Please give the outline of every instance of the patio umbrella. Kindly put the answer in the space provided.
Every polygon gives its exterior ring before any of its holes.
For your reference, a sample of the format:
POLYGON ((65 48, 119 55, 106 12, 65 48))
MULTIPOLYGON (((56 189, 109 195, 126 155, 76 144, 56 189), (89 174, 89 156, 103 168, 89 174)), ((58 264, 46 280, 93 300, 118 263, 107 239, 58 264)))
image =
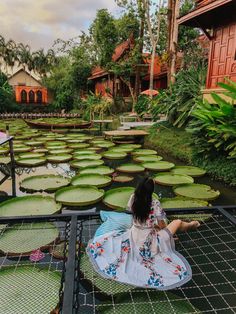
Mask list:
POLYGON ((155 96, 159 94, 159 92, 158 91, 153 89, 154 90, 148 89, 141 92, 142 95, 152 96, 155 96))

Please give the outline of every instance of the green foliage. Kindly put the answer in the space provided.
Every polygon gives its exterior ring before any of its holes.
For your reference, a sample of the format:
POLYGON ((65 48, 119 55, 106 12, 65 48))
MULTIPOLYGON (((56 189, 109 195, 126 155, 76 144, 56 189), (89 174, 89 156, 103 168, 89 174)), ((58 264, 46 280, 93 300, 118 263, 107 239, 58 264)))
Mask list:
POLYGON ((162 122, 156 124, 149 129, 149 135, 145 139, 145 146, 150 147, 148 148, 156 149, 159 153, 163 154, 167 154, 169 157, 172 156, 180 160, 186 161, 187 163, 191 162, 192 153, 192 149, 190 145, 191 141, 191 135, 183 129, 177 129, 167 122, 162 122))
POLYGON ((131 8, 127 13, 125 12, 120 18, 115 20, 115 24, 117 31, 118 39, 118 43, 120 43, 127 40, 130 36, 132 33, 134 37, 134 38, 138 38, 139 34, 139 23, 138 19, 135 14, 134 9, 131 8))
MULTIPOLYGON (((193 46, 195 49, 198 45, 196 41, 195 40, 200 34, 199 30, 195 28, 183 26, 181 25, 179 26, 178 35, 178 50, 183 51, 184 51, 185 54, 188 53, 188 50, 193 50, 193 46)), ((192 0, 184 0, 180 8, 180 16, 186 15, 189 12, 194 8, 195 4, 196 1, 192 0)))
POLYGON ((236 160, 234 159, 228 159, 224 156, 218 154, 209 158, 206 159, 206 156, 203 154, 196 154, 196 150, 192 156, 192 164, 193 164, 200 167, 205 169, 210 176, 217 180, 222 180, 226 183, 231 185, 232 186, 236 186, 236 160))
POLYGON ((12 87, 8 84, 7 80, 7 76, 4 73, 0 72, 0 111, 1 113, 6 112, 14 112, 19 111, 19 108, 15 102, 14 97, 14 93, 12 87))
POLYGON ((53 69, 50 76, 44 79, 44 83, 54 95, 54 109, 59 110, 64 109, 68 111, 75 109, 80 109, 81 100, 80 96, 87 88, 87 79, 91 74, 92 63, 90 57, 85 40, 83 37, 83 41, 79 45, 70 50, 68 54, 58 60, 58 64, 53 69))
POLYGON ((73 109, 74 103, 74 92, 73 85, 74 83, 70 74, 71 70, 71 65, 68 57, 61 57, 59 61, 57 66, 53 68, 51 76, 43 80, 43 84, 52 92, 54 96, 54 100, 53 105, 54 109, 59 110, 64 109, 69 111, 69 110, 73 109))
POLYGON ((173 157, 185 162, 188 164, 200 167, 206 170, 209 175, 215 179, 223 181, 233 186, 236 186, 236 159, 228 159, 222 155, 216 154, 210 158, 206 158, 206 154, 196 154, 198 146, 196 145, 190 146, 196 140, 192 136, 192 134, 187 132, 183 129, 179 128, 178 129, 172 126, 167 122, 161 122, 149 129, 150 134, 145 138, 145 146, 149 148, 156 149, 159 153, 165 157, 166 154, 169 158, 173 157))
POLYGON ((104 114, 110 114, 111 110, 111 105, 112 105, 111 101, 107 99, 100 96, 101 95, 96 95, 92 93, 91 93, 87 96, 86 100, 84 100, 82 104, 83 114, 84 112, 83 118, 87 120, 89 120, 91 116, 97 117, 100 119, 102 119, 104 118, 104 114))
POLYGON ((144 95, 140 95, 138 98, 138 99, 137 103, 136 103, 134 108, 136 113, 140 116, 141 116, 149 111, 150 99, 150 98, 144 95))
POLYGON ((114 19, 107 9, 102 9, 97 11, 97 15, 90 28, 90 32, 96 45, 97 49, 98 59, 98 63, 102 66, 106 66, 108 62, 110 62, 113 53, 118 40, 117 30, 116 28, 114 19))
POLYGON ((197 67, 191 66, 186 69, 182 69, 177 73, 176 78, 176 82, 167 89, 160 92, 160 93, 156 99, 156 104, 153 105, 152 109, 152 113, 155 118, 160 113, 166 114, 169 122, 178 127, 183 127, 188 123, 190 119, 191 113, 195 106, 197 101, 202 97, 201 92, 201 88, 205 85, 206 69, 205 64, 199 63, 197 67))
POLYGON ((188 131, 191 132, 194 138, 194 143, 197 147, 196 155, 204 152, 205 156, 213 156, 217 153, 230 158, 236 158, 236 108, 233 104, 233 99, 236 100, 236 83, 230 82, 231 84, 219 83, 220 86, 226 89, 225 94, 231 98, 232 100, 227 101, 220 96, 212 92, 212 96, 216 104, 210 104, 206 101, 199 101, 195 109, 193 110, 192 115, 194 118, 189 125, 188 131))

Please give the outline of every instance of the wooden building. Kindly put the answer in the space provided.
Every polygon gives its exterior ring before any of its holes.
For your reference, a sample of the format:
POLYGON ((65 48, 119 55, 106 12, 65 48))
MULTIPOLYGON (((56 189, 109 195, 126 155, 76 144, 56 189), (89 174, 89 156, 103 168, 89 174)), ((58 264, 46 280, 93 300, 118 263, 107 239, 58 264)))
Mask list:
MULTIPOLYGON (((106 71, 106 70, 98 66, 92 70, 92 75, 88 79, 90 83, 90 88, 95 94, 99 94, 105 97, 114 97, 119 96, 123 97, 127 102, 130 98, 130 92, 128 86, 118 77, 114 73, 106 71)), ((155 57, 154 74, 154 89, 162 89, 167 87, 167 74, 166 67, 162 65, 158 56, 155 57)), ((149 88, 150 65, 151 55, 147 53, 143 53, 143 61, 141 65, 141 71, 142 73, 140 83, 140 92, 141 92, 149 88)), ((131 36, 128 40, 122 43, 116 47, 112 57, 112 62, 119 62, 121 59, 126 57, 131 49, 133 49, 134 45, 133 39, 131 36)), ((135 72, 131 78, 131 85, 134 89, 135 81, 135 72)))
POLYGON ((39 80, 38 80, 24 69, 20 69, 10 77, 9 76, 8 82, 13 88, 15 92, 16 101, 17 103, 32 104, 47 104, 48 102, 48 93, 47 88, 43 87, 39 80))
POLYGON ((208 69, 206 87, 203 91, 204 98, 209 100, 212 104, 214 102, 210 95, 211 92, 216 92, 220 95, 223 91, 218 85, 219 82, 224 82, 226 78, 236 82, 236 0, 196 0, 196 8, 192 11, 179 19, 179 24, 191 27, 201 28, 210 41, 210 47, 208 61, 208 69))

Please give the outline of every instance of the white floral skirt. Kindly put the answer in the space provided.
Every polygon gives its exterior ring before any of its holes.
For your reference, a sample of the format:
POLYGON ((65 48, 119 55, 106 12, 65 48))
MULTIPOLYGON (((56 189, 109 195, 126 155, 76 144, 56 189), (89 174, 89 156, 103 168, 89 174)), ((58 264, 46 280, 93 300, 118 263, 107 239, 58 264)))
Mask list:
POLYGON ((175 244, 171 233, 167 228, 157 231, 154 229, 139 229, 133 225, 131 228, 124 232, 116 231, 105 234, 95 238, 88 243, 87 252, 96 271, 105 278, 111 279, 120 282, 138 287, 153 288, 160 290, 166 290, 175 288, 182 285, 191 279, 192 275, 191 267, 187 261, 182 255, 175 251, 175 244))

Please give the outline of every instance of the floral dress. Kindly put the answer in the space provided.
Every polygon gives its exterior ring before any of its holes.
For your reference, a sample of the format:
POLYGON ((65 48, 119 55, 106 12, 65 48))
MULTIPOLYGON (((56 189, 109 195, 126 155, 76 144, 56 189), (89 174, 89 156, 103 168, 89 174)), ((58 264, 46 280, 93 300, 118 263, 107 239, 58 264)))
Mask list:
MULTIPOLYGON (((165 220, 166 216, 160 205, 160 201, 152 199, 152 202, 149 215, 145 223, 140 223, 134 220, 131 228, 125 231, 113 231, 94 238, 88 244, 87 251, 94 268, 102 277, 115 280, 120 282, 139 287, 152 288, 160 290, 166 290, 178 287, 190 280, 192 275, 190 266, 184 257, 175 251, 175 244, 171 232, 166 228, 159 230, 155 228, 160 220, 165 220)), ((132 196, 127 206, 129 208, 133 201, 132 196)))

